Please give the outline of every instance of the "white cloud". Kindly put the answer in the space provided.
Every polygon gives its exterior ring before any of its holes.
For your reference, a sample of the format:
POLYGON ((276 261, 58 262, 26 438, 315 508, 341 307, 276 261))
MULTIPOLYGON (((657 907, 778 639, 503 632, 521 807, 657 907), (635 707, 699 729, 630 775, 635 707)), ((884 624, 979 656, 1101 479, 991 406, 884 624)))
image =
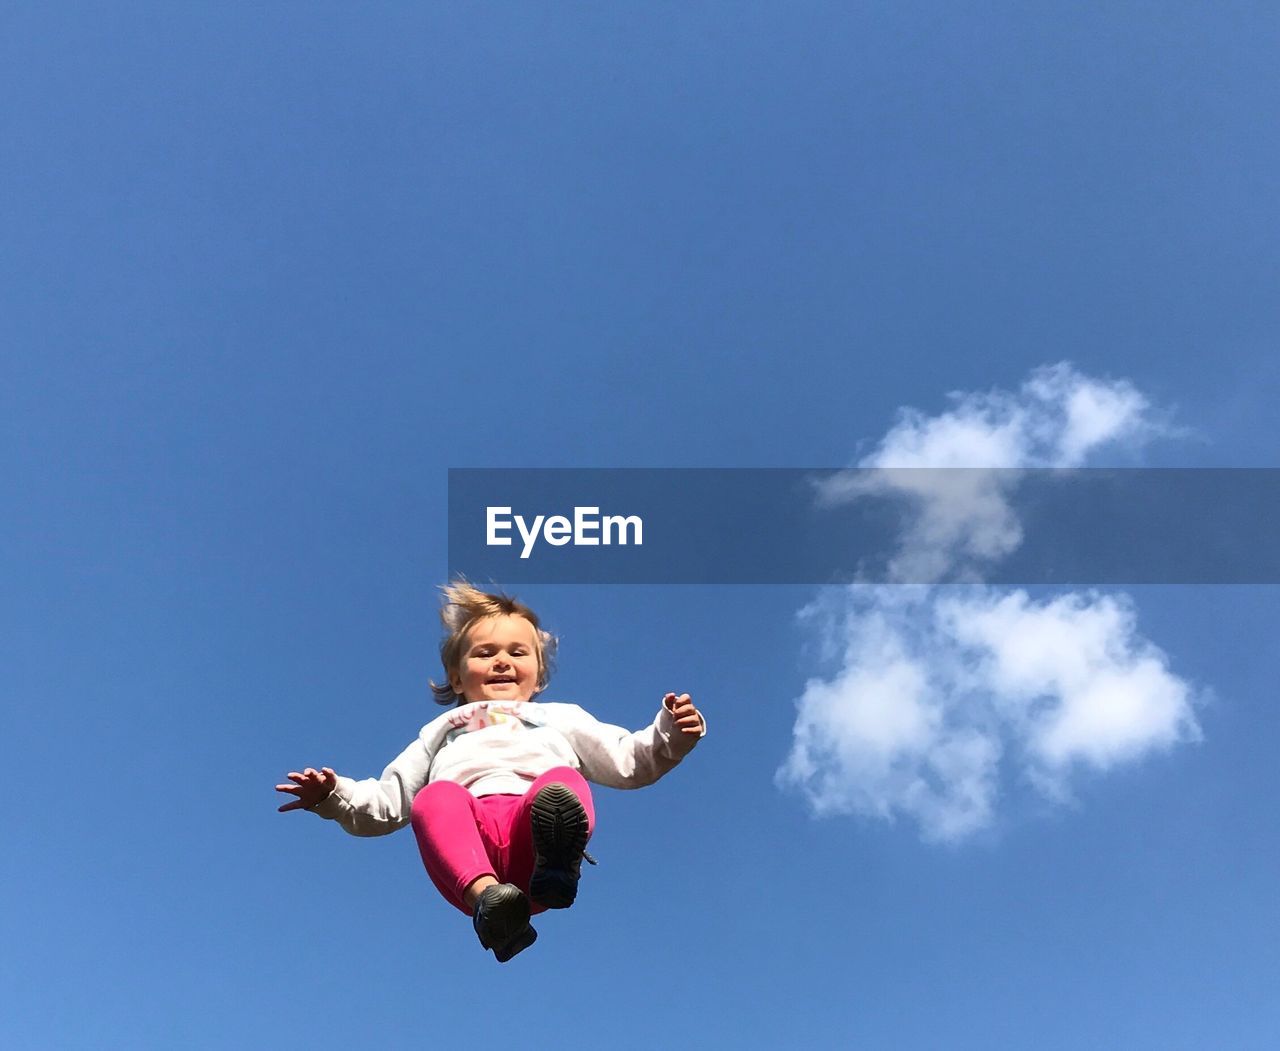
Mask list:
MULTIPOLYGON (((1072 774, 1082 766, 1102 771, 1199 737, 1193 688, 1170 670, 1166 654, 1139 633, 1135 606, 1128 596, 1078 592, 1035 600, 1022 591, 1001 592, 977 583, 962 589, 858 585, 823 597, 800 614, 838 668, 828 676, 809 679, 799 700, 792 749, 777 778, 804 793, 816 813, 912 819, 930 841, 957 841, 993 823, 1001 797, 1028 785, 1049 799, 1069 799, 1072 774)), ((1149 403, 1130 383, 1097 381, 1062 364, 1035 371, 1016 393, 951 394, 952 409, 934 418, 908 409, 860 466, 889 468, 1081 466, 1087 456, 1103 448, 1132 450, 1167 429, 1153 421, 1149 403)), ((911 500, 911 509, 889 579, 933 582, 960 569, 974 573, 1017 548, 1022 530, 1007 499, 1017 471, 890 471, 836 477, 819 494, 829 502, 842 502, 870 492, 890 492, 911 500)))
POLYGON ((888 567, 887 580, 930 584, 948 576, 976 582, 985 568, 1018 548, 1024 534, 1007 497, 1026 468, 1069 468, 1081 466, 1089 456, 1103 450, 1135 450, 1152 437, 1174 432, 1155 418, 1149 401, 1127 381, 1102 381, 1083 375, 1066 362, 1036 369, 1017 392, 950 393, 951 409, 931 418, 912 408, 899 409, 897 422, 857 467, 877 470, 836 474, 817 485, 820 504, 835 505, 868 496, 900 498, 913 512, 888 567))
POLYGON ((932 640, 930 626, 919 614, 929 609, 929 597, 913 589, 864 587, 848 590, 840 604, 810 607, 802 613, 809 620, 820 619, 826 631, 837 623, 846 643, 838 671, 828 679, 810 679, 800 700, 792 751, 780 773, 780 782, 801 788, 818 815, 855 814, 890 819, 901 813, 918 820, 927 839, 955 839, 988 824, 996 799, 996 765, 1001 753, 1001 740, 983 731, 978 720, 954 718, 963 701, 958 676, 947 672, 951 656, 932 640))
POLYGON ((1036 369, 1017 391, 953 392, 947 395, 954 408, 931 418, 912 408, 899 409, 898 421, 858 466, 906 468, 956 468, 1077 467, 1085 462, 1086 457, 1110 445, 1136 447, 1169 429, 1154 418, 1149 401, 1129 381, 1104 381, 1085 376, 1067 362, 1036 369))
POLYGON ((1169 671, 1167 656, 1138 632, 1135 606, 1129 596, 1073 593, 1035 602, 1020 590, 1003 595, 990 591, 972 597, 938 596, 933 609, 947 635, 974 657, 982 684, 999 708, 1006 729, 1022 746, 1024 766, 1038 784, 1052 794, 1063 794, 1072 763, 1082 762, 1101 770, 1181 742, 1199 738, 1190 685, 1169 671))

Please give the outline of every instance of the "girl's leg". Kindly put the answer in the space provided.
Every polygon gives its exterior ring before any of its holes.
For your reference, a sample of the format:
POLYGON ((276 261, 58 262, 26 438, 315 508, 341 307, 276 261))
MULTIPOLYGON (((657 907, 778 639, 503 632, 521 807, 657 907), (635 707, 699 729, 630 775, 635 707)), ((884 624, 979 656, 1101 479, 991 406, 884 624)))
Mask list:
MULTIPOLYGON (((595 818, 592 798, 588 783, 577 771, 569 767, 559 767, 548 771, 535 780, 514 809, 507 839, 507 850, 503 863, 506 879, 528 893, 531 889, 537 852, 534 840, 534 804, 543 789, 556 784, 563 785, 567 792, 552 791, 543 801, 543 811, 548 798, 556 803, 556 810, 563 806, 567 832, 555 846, 568 848, 553 850, 553 863, 564 870, 563 877, 572 884, 566 891, 570 904, 576 889, 576 878, 580 867, 582 850, 594 829, 595 818), (578 827, 585 814, 585 831, 578 827)), ((534 899, 532 911, 535 915, 549 907, 564 907, 559 901, 563 895, 551 894, 544 903, 534 899)))
POLYGON ((415 797, 411 813, 411 821, 426 871, 441 894, 459 910, 471 916, 466 894, 467 888, 484 876, 496 878, 497 870, 497 848, 481 834, 482 815, 476 798, 460 785, 447 781, 436 781, 423 788, 415 797))
MULTIPOLYGON (((472 916, 474 927, 483 947, 492 950, 499 962, 505 962, 535 942, 537 935, 529 923, 530 905, 524 890, 499 883, 501 829, 493 818, 502 811, 503 797, 488 797, 482 802, 454 782, 440 781, 425 786, 415 797, 411 813, 411 821, 427 873, 443 896, 461 911, 472 916)), ((511 804, 521 798, 505 797, 511 804)))

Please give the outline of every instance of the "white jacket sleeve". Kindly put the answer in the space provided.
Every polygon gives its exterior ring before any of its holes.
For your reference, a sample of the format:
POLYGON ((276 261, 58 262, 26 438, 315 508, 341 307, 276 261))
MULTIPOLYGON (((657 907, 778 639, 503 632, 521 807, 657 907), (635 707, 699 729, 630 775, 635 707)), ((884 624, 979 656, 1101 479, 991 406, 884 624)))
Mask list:
POLYGON ((685 734, 678 729, 670 712, 664 706, 649 727, 633 732, 618 726, 600 722, 576 704, 553 705, 555 712, 549 723, 566 738, 580 759, 582 773, 588 780, 608 787, 630 789, 651 785, 675 767, 706 733, 705 717, 701 733, 697 736, 685 734))
POLYGON ((391 833, 409 823, 413 800, 417 792, 426 784, 434 752, 424 741, 425 732, 389 764, 378 779, 371 778, 358 781, 339 775, 336 786, 326 799, 313 808, 313 812, 325 818, 337 821, 347 832, 357 836, 376 836, 391 833))

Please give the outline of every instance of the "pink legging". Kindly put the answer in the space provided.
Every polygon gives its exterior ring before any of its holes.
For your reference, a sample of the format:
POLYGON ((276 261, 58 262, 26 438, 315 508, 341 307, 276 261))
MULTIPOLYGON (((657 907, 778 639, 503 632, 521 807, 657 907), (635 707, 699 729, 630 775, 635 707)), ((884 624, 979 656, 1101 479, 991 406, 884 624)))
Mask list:
MULTIPOLYGON (((586 812, 589 832, 594 829, 594 807, 586 780, 569 766, 551 769, 536 779, 523 795, 504 794, 475 797, 462 786, 450 781, 435 781, 418 792, 412 805, 411 822, 427 872, 440 893, 465 914, 472 914, 464 899, 464 890, 479 877, 492 874, 501 882, 511 883, 528 893, 535 857, 530 826, 532 802, 537 792, 547 784, 561 782, 577 795, 586 812)), ((535 914, 546 910, 535 903, 531 910, 535 914)))

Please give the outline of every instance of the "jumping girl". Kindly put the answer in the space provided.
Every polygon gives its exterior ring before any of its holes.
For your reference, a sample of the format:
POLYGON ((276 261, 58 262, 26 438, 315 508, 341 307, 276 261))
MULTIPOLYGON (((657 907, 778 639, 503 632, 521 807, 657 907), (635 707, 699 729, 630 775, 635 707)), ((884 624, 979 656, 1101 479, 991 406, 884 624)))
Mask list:
POLYGON ((574 903, 586 846, 594 828, 594 808, 587 780, 618 789, 649 786, 676 766, 706 732, 705 721, 687 694, 666 693, 654 723, 637 732, 599 722, 577 705, 534 701, 547 685, 556 642, 531 609, 509 596, 483 592, 460 579, 444 587, 441 614, 446 633, 440 648, 446 682, 431 685, 437 701, 454 707, 428 724, 378 778, 356 781, 326 768, 292 772, 276 790, 296 797, 278 810, 311 810, 357 836, 383 835, 411 822, 427 872, 442 896, 471 917, 481 944, 504 963, 537 939, 529 917, 550 908, 567 908, 574 903))

